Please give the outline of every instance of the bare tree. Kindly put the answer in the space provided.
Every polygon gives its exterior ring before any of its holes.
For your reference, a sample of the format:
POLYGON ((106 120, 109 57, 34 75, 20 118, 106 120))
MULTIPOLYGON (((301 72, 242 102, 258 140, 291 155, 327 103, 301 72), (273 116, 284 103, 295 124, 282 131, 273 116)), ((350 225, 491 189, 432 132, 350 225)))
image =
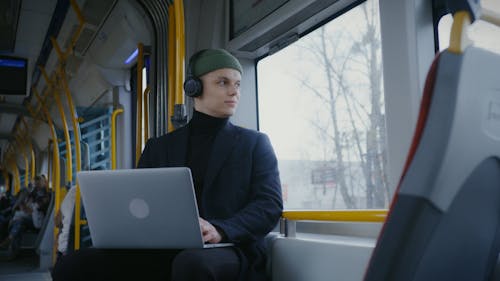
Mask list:
POLYGON ((373 1, 370 8, 365 3, 362 8, 367 28, 365 34, 363 34, 361 42, 357 42, 356 45, 360 55, 366 63, 368 70, 369 84, 369 88, 371 92, 371 109, 369 117, 370 125, 367 134, 366 142, 367 160, 368 167, 371 174, 369 179, 373 182, 367 186, 367 204, 367 208, 382 208, 387 206, 388 198, 388 192, 387 177, 385 167, 386 160, 385 145, 380 142, 381 137, 385 135, 384 117, 382 113, 383 104, 382 85, 381 87, 382 75, 382 65, 380 61, 381 45, 378 24, 379 20, 376 11, 377 4, 373 1))
POLYGON ((383 111, 383 100, 381 80, 382 73, 380 57, 381 49, 378 28, 378 15, 376 10, 377 4, 372 0, 370 8, 366 3, 362 5, 362 10, 365 20, 361 35, 355 34, 349 34, 348 30, 335 31, 334 36, 326 31, 326 26, 321 27, 302 47, 313 59, 321 69, 326 86, 323 90, 307 77, 302 79, 302 85, 328 106, 329 128, 322 126, 315 126, 324 134, 328 134, 330 142, 325 143, 333 147, 333 152, 331 163, 335 163, 336 177, 336 185, 347 208, 357 208, 357 201, 363 196, 353 185, 352 177, 356 177, 356 166, 361 170, 364 180, 364 189, 367 208, 382 208, 387 206, 389 193, 387 184, 385 142, 385 124, 383 111), (360 91, 365 91, 369 97, 365 102, 354 93, 356 87, 360 91), (355 151, 357 156, 357 161, 348 156, 348 161, 344 161, 344 155, 350 155, 355 151))

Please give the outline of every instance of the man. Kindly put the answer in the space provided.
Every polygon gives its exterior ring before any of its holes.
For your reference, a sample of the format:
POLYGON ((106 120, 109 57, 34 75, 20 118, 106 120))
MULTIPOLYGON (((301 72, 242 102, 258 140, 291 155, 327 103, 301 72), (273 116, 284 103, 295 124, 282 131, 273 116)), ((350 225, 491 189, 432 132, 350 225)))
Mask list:
POLYGON ((266 248, 263 237, 277 224, 282 211, 282 201, 277 161, 269 140, 265 134, 235 126, 227 120, 235 113, 239 99, 242 68, 238 60, 223 49, 207 49, 196 53, 190 59, 185 87, 186 94, 194 98, 194 114, 188 125, 166 135, 148 140, 139 162, 139 168, 188 166, 192 172, 204 241, 208 243, 231 242, 236 246, 223 248, 158 251, 109 251, 90 249, 62 259, 55 268, 52 280, 102 280, 132 278, 143 280, 173 280, 177 281, 202 280, 265 280, 266 248))

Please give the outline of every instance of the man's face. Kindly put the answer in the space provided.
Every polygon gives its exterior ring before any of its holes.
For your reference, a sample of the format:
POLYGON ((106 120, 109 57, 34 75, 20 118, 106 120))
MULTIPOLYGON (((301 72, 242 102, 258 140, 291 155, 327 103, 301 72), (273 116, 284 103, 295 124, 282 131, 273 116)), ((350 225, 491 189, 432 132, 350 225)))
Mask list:
POLYGON ((198 111, 217 118, 226 118, 232 116, 236 110, 240 95, 240 87, 241 75, 239 71, 229 68, 223 68, 208 73, 200 77, 203 84, 203 94, 199 97, 195 98, 195 109, 198 111))

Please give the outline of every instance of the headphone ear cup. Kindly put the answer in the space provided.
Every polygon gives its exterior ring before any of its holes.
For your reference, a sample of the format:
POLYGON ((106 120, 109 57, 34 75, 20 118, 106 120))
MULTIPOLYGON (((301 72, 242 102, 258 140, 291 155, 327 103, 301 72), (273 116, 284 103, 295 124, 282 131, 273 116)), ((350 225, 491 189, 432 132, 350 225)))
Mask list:
POLYGON ((200 96, 203 90, 203 86, 201 80, 196 77, 188 77, 185 81, 183 85, 184 90, 186 95, 190 97, 196 97, 200 96))

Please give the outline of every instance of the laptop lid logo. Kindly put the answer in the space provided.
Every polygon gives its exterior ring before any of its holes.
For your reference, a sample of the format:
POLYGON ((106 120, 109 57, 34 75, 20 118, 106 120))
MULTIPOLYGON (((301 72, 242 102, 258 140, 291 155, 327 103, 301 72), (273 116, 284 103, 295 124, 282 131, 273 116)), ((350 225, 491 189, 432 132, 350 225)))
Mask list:
POLYGON ((139 219, 143 219, 149 216, 150 210, 149 211, 149 206, 146 202, 146 201, 140 198, 135 198, 130 201, 129 206, 129 210, 132 215, 133 216, 139 219))

